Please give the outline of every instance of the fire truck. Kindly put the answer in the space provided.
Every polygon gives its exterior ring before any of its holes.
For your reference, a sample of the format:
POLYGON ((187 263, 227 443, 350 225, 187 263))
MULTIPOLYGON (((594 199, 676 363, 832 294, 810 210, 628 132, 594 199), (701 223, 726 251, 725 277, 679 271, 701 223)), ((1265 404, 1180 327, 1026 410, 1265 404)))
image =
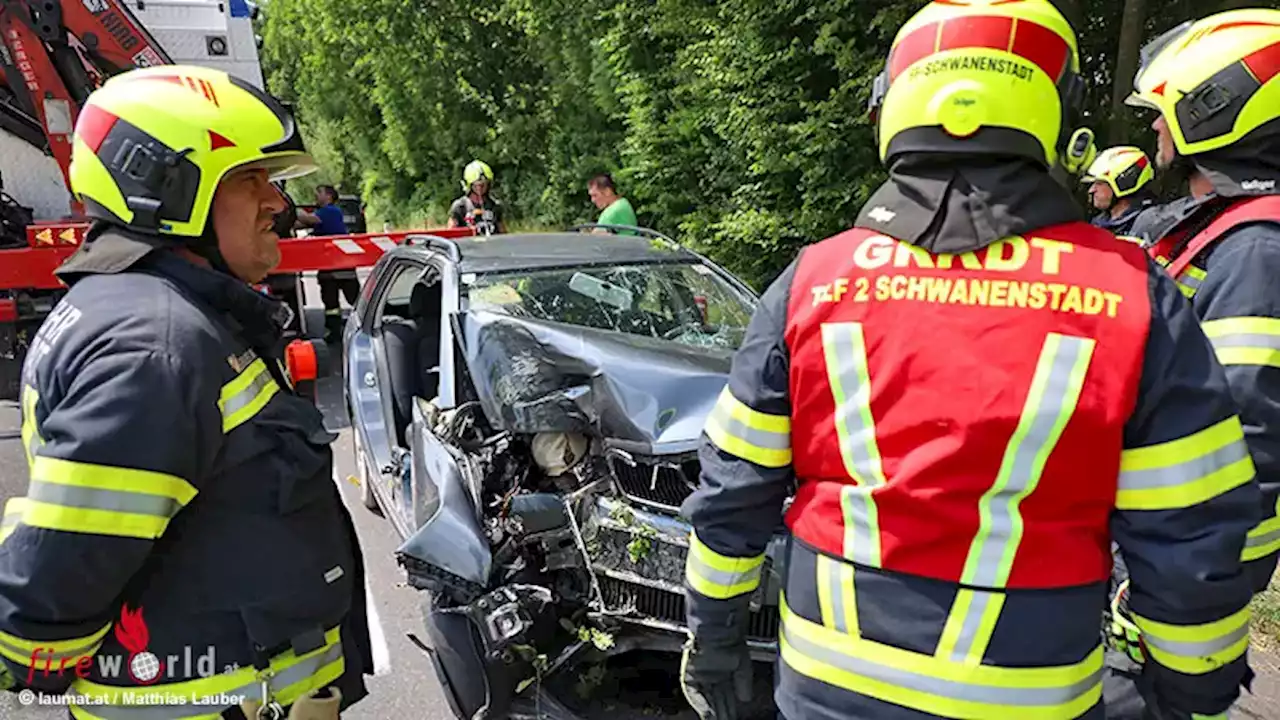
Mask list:
MULTIPOLYGON (((195 64, 220 68, 262 88, 264 84, 258 58, 258 42, 251 23, 258 9, 246 0, 0 0, 0 177, 0 399, 16 399, 26 345, 67 288, 52 273, 83 241, 89 225, 68 187, 73 130, 82 102, 110 76, 138 67, 166 64, 195 64)), ((412 233, 402 232, 284 240, 281 244, 282 262, 271 282, 261 288, 293 302, 296 315, 303 318, 300 284, 303 274, 371 266, 386 251, 412 233), (289 287, 281 294, 282 278, 289 287)), ((471 234, 469 230, 436 230, 435 235, 471 234)), ((298 332, 308 332, 304 318, 298 332)))

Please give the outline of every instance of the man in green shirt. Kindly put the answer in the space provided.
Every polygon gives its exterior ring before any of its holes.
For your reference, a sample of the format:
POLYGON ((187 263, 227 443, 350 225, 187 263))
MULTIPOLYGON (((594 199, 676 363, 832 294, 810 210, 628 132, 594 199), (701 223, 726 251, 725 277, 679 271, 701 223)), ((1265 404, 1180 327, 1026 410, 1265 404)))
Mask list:
MULTIPOLYGON (((591 178, 588 184, 588 193, 593 203, 602 211, 597 224, 614 225, 638 226, 637 216, 630 202, 617 194, 616 187, 612 178, 608 173, 601 173, 591 178)), ((623 234, 636 234, 629 231, 618 231, 623 234)))

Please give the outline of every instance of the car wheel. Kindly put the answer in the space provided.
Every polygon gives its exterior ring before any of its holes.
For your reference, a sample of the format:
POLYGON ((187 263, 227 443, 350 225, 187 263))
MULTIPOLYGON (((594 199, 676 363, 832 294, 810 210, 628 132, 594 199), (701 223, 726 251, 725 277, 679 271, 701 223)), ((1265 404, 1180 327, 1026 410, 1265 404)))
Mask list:
POLYGON ((353 443, 357 473, 357 477, 360 487, 360 498, 364 507, 380 515, 380 507, 376 495, 371 488, 371 482, 366 454, 360 439, 360 434, 358 429, 353 428, 353 443))

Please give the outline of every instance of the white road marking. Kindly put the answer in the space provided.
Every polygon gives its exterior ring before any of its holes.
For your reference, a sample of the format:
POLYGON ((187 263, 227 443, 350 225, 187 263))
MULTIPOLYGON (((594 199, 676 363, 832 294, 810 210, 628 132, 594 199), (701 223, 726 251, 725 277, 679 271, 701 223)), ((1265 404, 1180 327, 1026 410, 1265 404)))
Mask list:
MULTIPOLYGON (((374 662, 374 676, 385 676, 391 673, 390 655, 382 623, 375 604, 369 580, 370 573, 366 562, 365 582, 366 610, 368 620, 372 654, 374 662)), ((338 490, 344 504, 350 513, 351 507, 342 488, 342 484, 335 466, 333 476, 333 482, 338 486, 338 490)))

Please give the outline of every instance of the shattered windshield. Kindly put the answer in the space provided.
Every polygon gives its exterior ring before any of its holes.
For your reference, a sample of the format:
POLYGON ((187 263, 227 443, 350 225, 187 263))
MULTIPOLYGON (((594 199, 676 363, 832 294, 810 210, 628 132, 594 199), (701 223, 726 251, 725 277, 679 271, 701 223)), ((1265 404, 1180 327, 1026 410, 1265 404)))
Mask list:
POLYGON ((742 295, 708 266, 701 263, 672 263, 538 270, 488 274, 470 279, 466 292, 468 308, 502 312, 513 316, 552 321, 673 341, 692 346, 736 348, 741 344, 754 308, 751 299, 742 295))

